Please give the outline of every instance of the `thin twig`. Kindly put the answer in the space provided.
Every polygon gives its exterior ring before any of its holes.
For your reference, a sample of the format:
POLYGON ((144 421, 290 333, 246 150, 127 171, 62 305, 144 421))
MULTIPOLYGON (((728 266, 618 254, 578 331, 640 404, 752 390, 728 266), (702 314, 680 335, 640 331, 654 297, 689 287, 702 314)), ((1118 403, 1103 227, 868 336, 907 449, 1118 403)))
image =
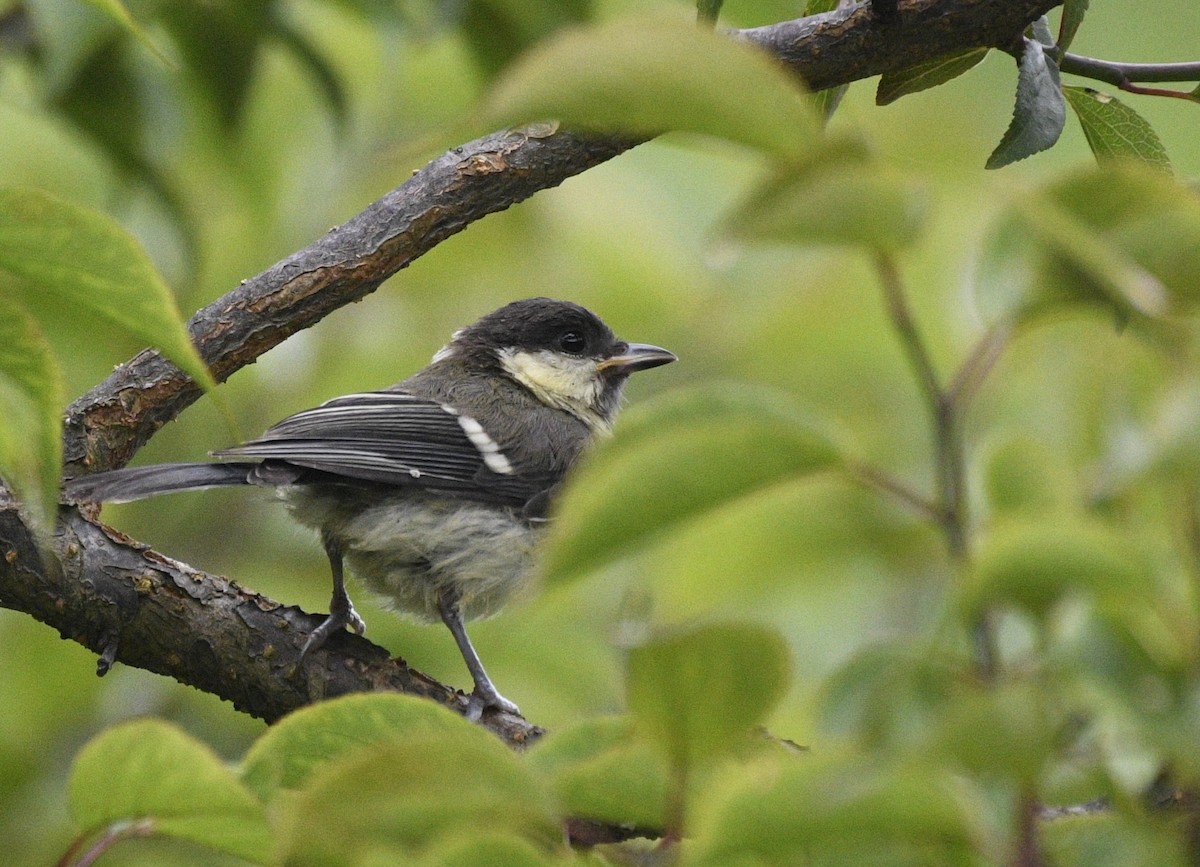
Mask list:
MULTIPOLYGON (((959 421, 961 407, 956 400, 957 391, 942 388, 926 345, 920 335, 908 304, 901 275, 893 257, 882 253, 875 258, 889 317, 902 345, 928 406, 933 427, 937 494, 934 510, 943 532, 951 559, 957 571, 962 572, 966 567, 968 556, 965 456, 959 421)), ((977 664, 982 678, 991 680, 995 671, 994 630, 986 612, 976 625, 974 631, 977 664)), ((986 349, 973 354, 964 365, 964 369, 974 369, 985 362, 993 351, 986 349), (978 354, 979 361, 972 360, 978 354)), ((967 382, 975 375, 971 374, 959 386, 960 390, 968 388, 967 382)))
POLYGON ((1100 59, 1065 52, 1059 62, 1060 71, 1109 83, 1116 86, 1124 82, 1200 82, 1200 62, 1156 63, 1127 63, 1100 59))
POLYGON ((1135 82, 1200 82, 1200 62, 1160 63, 1124 63, 1077 55, 1066 52, 1059 59, 1060 71, 1107 83, 1129 93, 1182 99, 1200 103, 1200 98, 1192 92, 1161 88, 1139 87, 1135 82))
POLYGON ((939 524, 943 518, 938 505, 883 470, 867 463, 854 463, 847 467, 853 478, 867 486, 883 492, 895 498, 927 519, 939 524))

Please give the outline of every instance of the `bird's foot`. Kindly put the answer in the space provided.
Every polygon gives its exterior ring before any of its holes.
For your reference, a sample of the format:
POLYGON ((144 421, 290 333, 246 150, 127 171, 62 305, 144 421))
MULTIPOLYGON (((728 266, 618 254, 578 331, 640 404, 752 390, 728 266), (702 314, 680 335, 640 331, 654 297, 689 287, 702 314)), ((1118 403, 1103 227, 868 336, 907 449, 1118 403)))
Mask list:
POLYGON ((301 659, 306 658, 308 654, 321 648, 333 634, 348 627, 357 635, 362 635, 366 627, 365 622, 356 611, 347 597, 344 605, 338 604, 331 606, 332 610, 322 623, 310 634, 301 651, 301 659))
POLYGON ((515 715, 520 716, 520 710, 515 704, 502 696, 489 684, 482 689, 478 684, 468 699, 468 706, 465 714, 467 721, 478 722, 485 710, 492 709, 515 715))

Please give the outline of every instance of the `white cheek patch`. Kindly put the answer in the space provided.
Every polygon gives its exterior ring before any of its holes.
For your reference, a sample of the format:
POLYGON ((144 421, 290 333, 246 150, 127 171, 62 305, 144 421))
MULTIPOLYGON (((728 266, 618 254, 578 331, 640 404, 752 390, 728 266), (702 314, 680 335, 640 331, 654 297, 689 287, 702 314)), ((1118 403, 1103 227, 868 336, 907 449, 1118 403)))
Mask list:
POLYGON ((469 416, 459 414, 457 419, 464 432, 479 452, 486 466, 492 471, 498 474, 513 474, 513 468, 507 457, 503 454, 495 441, 490 437, 477 420, 469 416))
POLYGON ((586 358, 574 358, 544 351, 532 352, 508 349, 498 353, 502 366, 518 382, 525 386, 544 404, 560 408, 573 414, 594 430, 607 430, 608 425, 596 410, 603 386, 597 374, 596 360, 586 358))

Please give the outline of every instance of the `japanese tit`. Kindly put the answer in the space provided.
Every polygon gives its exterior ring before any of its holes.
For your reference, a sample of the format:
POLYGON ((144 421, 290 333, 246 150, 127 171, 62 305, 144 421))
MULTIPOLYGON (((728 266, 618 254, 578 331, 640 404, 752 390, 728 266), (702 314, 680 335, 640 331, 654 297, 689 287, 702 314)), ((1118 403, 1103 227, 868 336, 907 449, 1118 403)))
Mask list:
POLYGON ((318 531, 332 568, 333 590, 329 616, 307 637, 302 656, 320 648, 335 632, 348 627, 361 634, 366 626, 349 599, 343 577, 343 564, 395 608, 426 621, 441 620, 452 633, 475 683, 467 715, 477 719, 488 707, 518 713, 517 707, 497 692, 470 641, 463 622, 492 614, 529 580, 540 526, 563 479, 592 440, 610 431, 629 374, 673 362, 677 356, 657 346, 623 342, 591 311, 569 302, 537 298, 510 303, 455 333, 428 366, 388 389, 342 396, 286 418, 252 441, 212 453, 218 462, 153 465, 87 475, 66 482, 69 501, 122 502, 178 491, 245 484, 275 487, 296 521, 318 531))

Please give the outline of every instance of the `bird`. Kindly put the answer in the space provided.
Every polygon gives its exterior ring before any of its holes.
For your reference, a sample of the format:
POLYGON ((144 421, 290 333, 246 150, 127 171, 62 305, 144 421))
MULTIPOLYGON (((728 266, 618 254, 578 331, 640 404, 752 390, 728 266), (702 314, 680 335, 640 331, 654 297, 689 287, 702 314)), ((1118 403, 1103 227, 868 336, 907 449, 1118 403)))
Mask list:
POLYGON ((337 397, 283 419, 255 439, 210 453, 211 461, 130 467, 76 477, 64 484, 67 502, 125 502, 173 492, 240 485, 274 488, 295 520, 318 533, 331 567, 333 589, 328 616, 309 634, 301 651, 302 661, 346 627, 361 635, 366 626, 348 597, 345 567, 390 607, 424 622, 441 622, 450 630, 474 683, 465 714, 474 721, 491 709, 519 715, 519 707, 498 693, 470 640, 464 622, 491 615, 530 582, 536 566, 535 547, 566 477, 590 444, 611 432, 629 374, 677 361, 675 354, 659 346, 621 341, 597 315, 575 303, 540 297, 514 301, 457 330, 427 366, 392 387, 337 397))

